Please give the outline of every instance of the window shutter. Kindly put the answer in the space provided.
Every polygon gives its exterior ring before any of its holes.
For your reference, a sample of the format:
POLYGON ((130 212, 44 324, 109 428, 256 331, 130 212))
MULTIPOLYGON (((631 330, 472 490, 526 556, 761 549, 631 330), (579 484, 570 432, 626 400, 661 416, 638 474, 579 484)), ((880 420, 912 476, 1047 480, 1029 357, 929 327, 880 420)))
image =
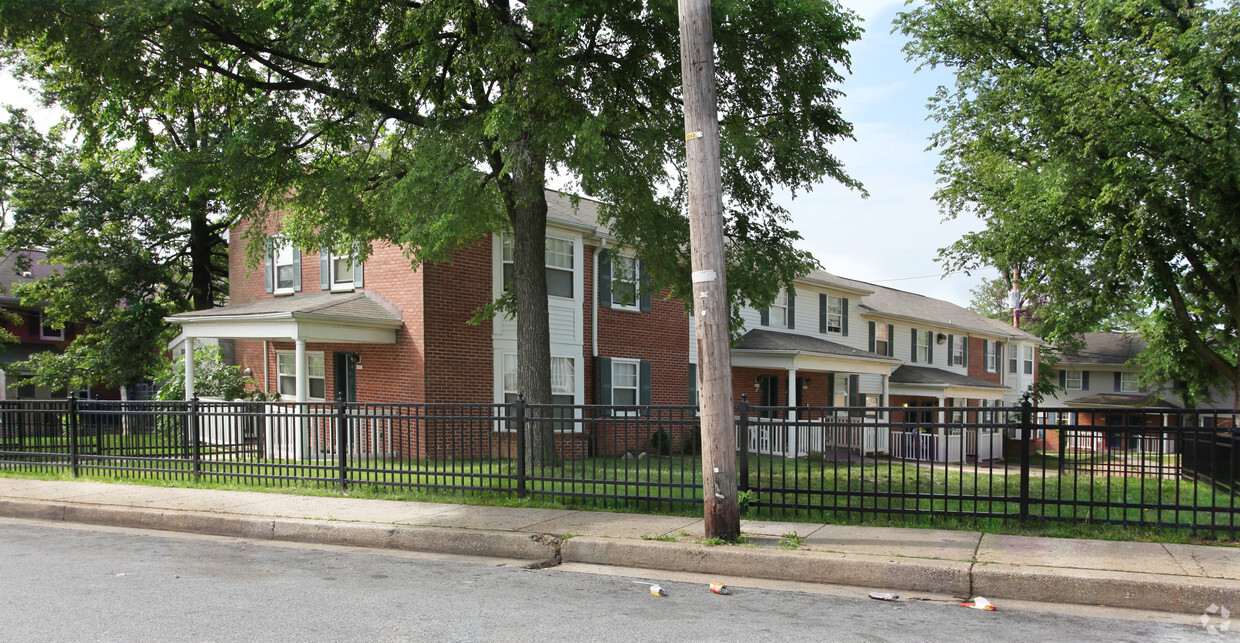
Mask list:
POLYGON ((769 308, 765 308, 760 311, 760 325, 765 326, 770 326, 769 317, 769 308))
POLYGON ((1082 390, 1087 391, 1090 389, 1089 382, 1089 371, 1082 371, 1082 390))
MULTIPOLYGON (((610 358, 601 358, 598 360, 599 404, 607 406, 612 404, 612 366, 610 358)), ((611 410, 605 411, 610 414, 611 410)))
POLYGON ((935 342, 935 335, 934 331, 926 331, 928 334, 927 343, 928 347, 927 354, 927 364, 933 364, 933 354, 935 342))
POLYGON ((639 306, 641 311, 648 312, 652 311, 652 301, 650 289, 650 282, 644 266, 644 262, 638 260, 637 267, 639 278, 639 282, 638 286, 639 292, 639 306))
POLYGON ((273 255, 274 249, 270 240, 267 241, 267 250, 264 257, 264 287, 266 293, 273 293, 274 287, 273 281, 274 277, 273 273, 274 267, 273 255))
POLYGON ((835 381, 836 373, 828 373, 827 384, 828 406, 834 406, 835 381))
POLYGON ((876 348, 876 322, 872 321, 868 321, 869 342, 868 344, 870 352, 875 352, 876 348))
POLYGON ((1121 373, 1117 371, 1114 374, 1114 392, 1121 392, 1122 385, 1121 384, 1121 373))
POLYGON ((849 399, 848 404, 853 407, 860 406, 859 401, 859 375, 853 374, 849 376, 849 399))
POLYGON ((841 322, 842 336, 848 336, 849 332, 849 306, 847 298, 842 298, 842 318, 841 322))
POLYGON ((353 266, 354 272, 354 288, 362 288, 364 285, 364 263, 359 263, 353 266))
POLYGON ((918 349, 917 343, 918 337, 918 332, 916 328, 912 328, 911 331, 911 363, 917 363, 918 359, 917 353, 918 349))
POLYGON ((888 331, 887 350, 887 355, 890 357, 894 357, 894 324, 888 324, 887 327, 888 331))
POLYGON ((947 365, 950 366, 956 365, 954 363, 954 335, 948 333, 947 348, 947 365))
POLYGON ((790 291, 787 294, 786 323, 786 327, 789 329, 795 329, 795 294, 790 291))
POLYGON ((819 333, 827 333, 827 315, 828 299, 826 294, 819 294, 819 333))
MULTIPOLYGON (((610 252, 605 249, 601 249, 598 254, 599 286, 599 306, 611 308, 612 302, 610 288, 611 275, 610 252)), ((608 360, 608 372, 610 368, 610 363, 608 360)), ((610 400, 610 391, 607 396, 610 400)))
POLYGON ((993 343, 993 349, 995 353, 996 368, 994 372, 1002 372, 1004 355, 1003 350, 1003 344, 997 341, 993 343))
POLYGON ((1066 371, 1061 369, 1059 372, 1059 387, 1066 387, 1066 371))
POLYGON ((698 388, 697 365, 690 362, 688 370, 688 384, 689 394, 688 403, 692 405, 697 397, 698 395, 698 388))
POLYGON ((964 335, 961 339, 962 343, 962 354, 963 366, 968 367, 969 361, 969 337, 964 335))
POLYGON ((301 260, 301 251, 295 248, 293 251, 293 287, 294 291, 300 292, 302 289, 301 260))
POLYGON ((983 339, 982 344, 983 349, 982 356, 982 368, 983 372, 989 372, 989 366, 990 344, 989 340, 983 339))
POLYGON ((640 362, 639 375, 639 404, 642 404, 641 415, 650 415, 651 394, 652 390, 651 384, 652 370, 652 363, 648 360, 643 360, 640 362))
POLYGON ((320 280, 320 286, 321 290, 329 290, 331 286, 330 273, 330 251, 326 248, 321 248, 319 260, 320 280))

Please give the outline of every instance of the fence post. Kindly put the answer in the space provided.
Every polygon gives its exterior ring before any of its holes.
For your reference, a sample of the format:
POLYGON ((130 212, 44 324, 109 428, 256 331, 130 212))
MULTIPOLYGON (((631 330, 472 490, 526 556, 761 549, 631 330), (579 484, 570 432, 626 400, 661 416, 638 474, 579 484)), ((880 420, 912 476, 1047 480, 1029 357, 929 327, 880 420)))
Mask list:
POLYGON ((526 456, 525 452, 526 444, 525 436, 526 404, 523 393, 518 395, 513 411, 512 427, 516 434, 517 484, 517 491, 518 497, 523 498, 527 496, 526 464, 526 456))
POLYGON ((201 454, 199 420, 199 399, 196 393, 189 401, 188 415, 188 428, 190 440, 192 471, 194 480, 197 481, 201 478, 201 454))
POLYGON ((748 423, 750 406, 747 399, 747 393, 743 393, 741 402, 737 406, 739 420, 737 424, 738 430, 737 443, 740 449, 740 454, 738 470, 738 492, 748 491, 749 465, 748 459, 749 451, 749 430, 748 423))
POLYGON ((72 476, 76 478, 80 475, 78 450, 78 432, 79 434, 77 400, 75 394, 71 393, 68 397, 69 435, 69 452, 72 476))
POLYGON ((347 463, 348 441, 348 421, 347 408, 343 391, 338 391, 337 396, 337 456, 339 487, 342 492, 347 491, 347 463))
POLYGON ((1029 393, 1025 393, 1022 397, 1021 406, 1021 417, 1020 424, 1021 428, 1020 447, 1020 491, 1019 518, 1022 525, 1027 524, 1029 517, 1029 509, 1030 499, 1029 494, 1032 426, 1031 417, 1031 410, 1032 406, 1029 393))

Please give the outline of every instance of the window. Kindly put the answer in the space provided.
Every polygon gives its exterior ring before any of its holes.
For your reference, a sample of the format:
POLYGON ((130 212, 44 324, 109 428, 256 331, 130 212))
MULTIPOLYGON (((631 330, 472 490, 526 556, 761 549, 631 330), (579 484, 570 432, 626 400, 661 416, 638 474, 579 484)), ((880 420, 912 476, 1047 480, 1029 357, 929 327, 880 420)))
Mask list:
POLYGON ((1012 374, 1017 374, 1019 367, 1019 361, 1018 356, 1015 350, 1011 350, 1013 351, 1009 351, 1009 372, 1012 374))
POLYGON ((772 327, 783 328, 787 328, 787 298, 786 293, 781 292, 775 299, 767 310, 768 325, 772 327))
POLYGON ((1139 392, 1138 374, 1134 372, 1122 372, 1119 374, 1120 378, 1120 392, 1127 393, 1134 393, 1139 392))
POLYGON ((639 361, 612 359, 612 403, 621 406, 634 406, 638 404, 639 382, 639 361))
POLYGON ((51 326, 44 313, 40 311, 40 338, 51 340, 63 340, 65 336, 63 328, 55 328, 51 326))
MULTIPOLYGON (((325 399, 325 361, 324 354, 320 352, 306 354, 308 382, 308 399, 321 400, 325 399)), ((280 351, 277 355, 277 369, 279 394, 289 396, 296 396, 296 352, 280 351)))
POLYGON ((916 361, 929 363, 932 338, 933 332, 929 330, 917 332, 917 343, 916 347, 917 357, 916 361))
POLYGON ((610 289, 611 287, 612 306, 616 308, 634 310, 640 310, 639 273, 639 264, 636 258, 611 253, 612 268, 610 289))
MULTIPOLYGON (((550 296, 569 298, 574 296, 573 284, 574 270, 574 242, 569 240, 547 237, 545 251, 547 291, 550 296)), ((503 282, 505 289, 510 288, 514 278, 514 250, 512 237, 505 235, 502 241, 503 282)))
POLYGON ((847 407, 850 403, 850 377, 843 374, 837 374, 834 378, 834 392, 832 405, 836 407, 847 407))
POLYGON ((987 372, 998 372, 998 350, 999 344, 996 342, 990 342, 986 341, 984 344, 984 370, 987 372))
MULTIPOLYGON (((552 404, 563 405, 570 405, 575 404, 575 364, 573 358, 561 357, 551 357, 551 376, 552 404)), ((503 375, 504 399, 505 403, 512 403, 517 401, 519 393, 518 371, 518 362, 516 353, 505 353, 503 357, 504 370, 503 375)))
POLYGON ((875 343, 874 352, 880 355, 891 355, 890 348, 890 325, 879 323, 875 325, 875 343))
POLYGON ((827 320, 827 332, 842 332, 843 327, 844 305, 842 297, 828 295, 826 299, 827 305, 827 310, 826 314, 827 320))
POLYGON ((1034 371, 1034 347, 1030 345, 1023 346, 1023 362, 1024 374, 1028 375, 1032 375, 1034 371))
POLYGON ((297 278, 295 267, 297 251, 289 244, 285 243, 273 251, 272 258, 272 266, 274 277, 274 292, 291 292, 295 290, 297 278))
POLYGON ((953 335, 952 340, 953 344, 950 362, 953 365, 965 365, 965 344, 968 340, 967 337, 954 337, 953 335))
POLYGON ((1082 387, 1082 372, 1079 370, 1065 370, 1064 373, 1064 385, 1067 390, 1080 390, 1082 387))

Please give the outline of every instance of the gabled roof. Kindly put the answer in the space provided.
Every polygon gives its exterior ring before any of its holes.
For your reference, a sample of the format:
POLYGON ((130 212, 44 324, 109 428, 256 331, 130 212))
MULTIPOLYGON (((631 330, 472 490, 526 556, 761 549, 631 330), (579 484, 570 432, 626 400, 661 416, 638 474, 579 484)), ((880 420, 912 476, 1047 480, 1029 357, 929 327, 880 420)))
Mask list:
POLYGON ((931 367, 921 366, 916 366, 905 364, 897 368, 892 374, 890 380, 891 384, 919 384, 998 389, 1006 389, 1007 387, 994 383, 931 367))
POLYGON ((18 297, 14 296, 12 291, 14 284, 29 283, 61 271, 63 267, 59 265, 49 265, 42 263, 46 258, 46 253, 38 250, 22 249, 13 251, 6 255, 0 256, 0 296, 0 302, 15 303, 19 301, 18 297), (19 257, 28 256, 30 264, 26 272, 19 271, 18 267, 19 257))
POLYGON ((1122 365, 1139 355, 1147 346, 1147 342, 1136 333, 1115 333, 1084 333, 1084 345, 1079 351, 1061 352, 1060 364, 1077 364, 1122 365))
POLYGON ((733 350, 774 351, 811 353, 823 355, 870 359, 895 362, 895 359, 875 353, 854 348, 811 336, 760 329, 754 329, 747 332, 733 350))
POLYGON ((262 300, 251 303, 177 314, 166 318, 168 322, 179 324, 185 337, 203 337, 373 343, 395 343, 395 332, 403 323, 398 314, 365 293, 293 296, 262 300))
POLYGON ((301 317, 315 316, 319 317, 358 321, 399 322, 400 318, 363 293, 319 294, 266 299, 246 304, 221 307, 205 310, 180 313, 170 316, 169 320, 174 322, 202 318, 241 317, 282 317, 290 315, 301 317))

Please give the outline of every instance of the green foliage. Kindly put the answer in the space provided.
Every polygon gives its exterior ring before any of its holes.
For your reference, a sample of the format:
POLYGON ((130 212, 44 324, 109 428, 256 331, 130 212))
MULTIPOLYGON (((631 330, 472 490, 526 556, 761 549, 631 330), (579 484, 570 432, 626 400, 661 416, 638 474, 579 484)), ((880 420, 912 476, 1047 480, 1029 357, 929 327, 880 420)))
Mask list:
POLYGON ((702 447, 701 426, 695 426, 683 435, 683 440, 682 453, 689 455, 700 455, 702 447))
POLYGON ((781 548, 791 550, 796 550, 804 543, 805 537, 798 536, 797 532, 793 531, 782 535, 779 543, 781 548))
MULTIPOLYGON (((550 364, 544 274, 547 174, 566 177, 570 187, 602 200, 601 221, 621 244, 635 249, 655 287, 687 301, 690 287, 679 25, 675 3, 600 0, 523 3, 279 0, 256 3, 152 3, 141 0, 91 0, 54 6, 28 0, 0 5, 0 40, 11 49, 61 52, 75 74, 98 77, 115 95, 155 95, 169 86, 195 88, 204 77, 227 93, 250 97, 262 107, 237 111, 240 119, 260 112, 265 117, 236 148, 258 147, 242 176, 269 171, 263 194, 284 233, 301 248, 333 247, 367 255, 372 241, 383 240, 404 248, 413 264, 444 260, 493 231, 514 233, 514 296, 521 323, 518 346, 521 387, 532 403, 550 402, 550 364)), ((844 45, 860 36, 856 17, 829 0, 718 0, 713 3, 730 299, 735 320, 742 302, 766 306, 781 287, 815 265, 809 253, 795 248, 787 212, 773 201, 776 190, 804 191, 826 178, 860 189, 828 147, 853 132, 834 104, 849 57, 844 45)), ((232 166, 201 164, 205 174, 232 180, 232 166)), ((264 226, 254 226, 250 242, 268 234, 264 226)), ((257 261, 262 246, 249 243, 250 259, 257 261)))
POLYGON ((672 450, 671 448, 672 440, 669 433, 665 429, 660 429, 651 434, 649 442, 652 449, 657 455, 670 455, 672 450))
MULTIPOLYGON (((262 393, 257 391, 254 380, 241 372, 240 367, 223 363, 219 349, 213 346, 203 346, 195 349, 194 356, 195 393, 200 397, 212 397, 226 400, 249 399, 262 399, 262 393)), ((183 355, 173 361, 167 362, 165 368, 152 377, 157 387, 156 399, 173 401, 185 399, 184 375, 185 371, 185 356, 183 355)))
POLYGON ((983 3, 966 0, 933 0, 901 14, 896 25, 910 40, 905 52, 927 65, 951 67, 957 74, 954 88, 940 88, 930 106, 942 128, 933 140, 944 156, 939 166, 942 186, 936 196, 946 216, 975 212, 987 228, 967 235, 941 254, 949 269, 968 271, 990 264, 1004 273, 1020 268, 1023 288, 1046 295, 1042 333, 1056 343, 1119 317, 1141 318, 1155 358, 1146 367, 1150 378, 1190 377, 1196 390, 1221 380, 1240 388, 1237 346, 1240 340, 1240 239, 1236 235, 1236 203, 1240 202, 1240 168, 1234 151, 1240 148, 1240 4, 1144 0, 998 0, 983 3), (1197 363, 1182 369, 1174 355, 1197 363))

